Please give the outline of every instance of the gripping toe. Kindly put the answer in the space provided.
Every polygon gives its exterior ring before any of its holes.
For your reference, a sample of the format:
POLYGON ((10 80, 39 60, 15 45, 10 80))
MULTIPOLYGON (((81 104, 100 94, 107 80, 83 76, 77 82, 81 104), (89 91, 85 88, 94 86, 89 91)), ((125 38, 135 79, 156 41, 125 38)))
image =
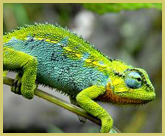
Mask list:
POLYGON ((21 81, 17 79, 15 79, 11 87, 11 91, 17 94, 21 95, 21 81))

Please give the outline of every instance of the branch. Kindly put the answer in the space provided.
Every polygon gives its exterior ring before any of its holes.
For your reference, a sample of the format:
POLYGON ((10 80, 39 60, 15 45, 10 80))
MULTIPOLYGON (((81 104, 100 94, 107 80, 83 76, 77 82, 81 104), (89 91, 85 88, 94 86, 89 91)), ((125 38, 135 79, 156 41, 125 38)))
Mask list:
MULTIPOLYGON (((101 121, 98 119, 89 114, 84 110, 79 107, 78 107, 63 100, 59 98, 45 92, 39 89, 35 89, 34 94, 37 96, 46 100, 63 108, 74 113, 83 117, 101 126, 101 121)), ((14 81, 15 80, 10 78, 4 77, 3 78, 3 84, 5 84, 11 86, 12 86, 12 84, 14 81)), ((111 128, 111 133, 122 133, 115 127, 114 126, 112 130, 111 128)))

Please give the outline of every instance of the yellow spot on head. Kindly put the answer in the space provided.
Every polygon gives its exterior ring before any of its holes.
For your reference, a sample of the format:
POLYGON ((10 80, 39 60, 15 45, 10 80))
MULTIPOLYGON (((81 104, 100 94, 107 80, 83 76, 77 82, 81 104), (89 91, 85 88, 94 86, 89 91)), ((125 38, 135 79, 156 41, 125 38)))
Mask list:
POLYGON ((113 81, 113 86, 120 84, 121 84, 122 80, 121 82, 121 79, 117 78, 113 81))
POLYGON ((115 93, 116 92, 123 92, 130 91, 128 89, 123 86, 125 86, 123 80, 124 79, 117 78, 113 81, 112 85, 113 83, 113 86, 117 86, 115 87, 119 89, 116 89, 115 93))

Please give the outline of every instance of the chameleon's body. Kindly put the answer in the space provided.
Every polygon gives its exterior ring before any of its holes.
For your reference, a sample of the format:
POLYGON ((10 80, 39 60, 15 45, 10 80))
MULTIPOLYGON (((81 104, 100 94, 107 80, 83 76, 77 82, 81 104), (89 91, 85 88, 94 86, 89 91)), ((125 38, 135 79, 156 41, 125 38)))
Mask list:
POLYGON ((129 65, 127 65, 123 62, 118 60, 112 60, 107 57, 94 48, 93 46, 82 38, 73 33, 68 30, 56 25, 56 26, 48 24, 37 24, 24 27, 7 34, 3 36, 3 65, 4 71, 14 71, 19 73, 17 77, 18 81, 22 85, 18 87, 12 87, 13 92, 20 94, 29 99, 33 98, 34 94, 34 90, 36 87, 35 80, 39 83, 59 90, 64 93, 68 94, 71 98, 76 100, 81 107, 89 113, 98 118, 101 119, 102 125, 101 132, 109 132, 113 124, 113 121, 110 115, 99 105, 93 100, 112 103, 119 105, 132 104, 142 104, 152 100, 155 98, 155 92, 146 72, 142 69, 135 68, 129 65))

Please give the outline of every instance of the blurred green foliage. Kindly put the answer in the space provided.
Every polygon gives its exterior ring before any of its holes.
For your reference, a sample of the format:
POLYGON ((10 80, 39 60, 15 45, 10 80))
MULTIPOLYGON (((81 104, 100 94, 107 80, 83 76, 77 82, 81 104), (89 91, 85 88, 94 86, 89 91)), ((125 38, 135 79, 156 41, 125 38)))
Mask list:
MULTIPOLYGON (((122 109, 118 107, 113 109, 112 116, 115 116, 114 121, 116 127, 122 132, 152 132, 160 133, 162 130, 162 58, 162 47, 161 43, 162 37, 162 15, 161 11, 162 7, 161 3, 122 3, 108 3, 72 4, 67 3, 49 4, 31 3, 27 4, 19 3, 11 4, 13 3, 3 3, 3 33, 24 25, 25 24, 34 24, 34 22, 43 23, 48 22, 53 24, 57 23, 64 27, 75 28, 80 24, 74 23, 78 16, 84 12, 90 12, 94 17, 92 34, 88 39, 90 41, 95 44, 96 48, 98 48, 107 55, 113 58, 121 59, 132 65, 144 68, 149 74, 155 88, 157 96, 154 101, 142 107, 124 108, 122 109), (157 8, 155 9, 144 9, 145 8, 157 8), (119 11, 127 11, 122 13, 119 11), (143 11, 139 9, 143 8, 143 11), (92 14, 96 12, 97 14, 92 14)), ((38 117, 30 117, 31 123, 29 127, 28 125, 21 130, 22 123, 15 125, 15 120, 12 122, 11 120, 7 121, 8 117, 14 115, 13 110, 8 107, 8 102, 10 101, 4 99, 4 108, 7 104, 7 111, 4 111, 4 120, 4 127, 3 125, 4 132, 50 132, 48 133, 57 132, 99 132, 99 126, 88 122, 83 125, 78 122, 77 118, 73 115, 76 119, 72 119, 72 123, 68 121, 68 116, 59 118, 62 119, 57 123, 59 119, 57 115, 52 112, 51 108, 44 121, 49 125, 41 125, 38 119, 34 119, 38 117), (50 120, 54 122, 49 123, 50 120)), ((108 105, 107 111, 113 107, 108 105)), ((46 108, 41 105, 42 109, 46 108)), ((33 112, 37 112, 36 108, 33 112)), ((63 108, 62 112, 66 112, 63 108)), ((16 115, 20 118, 20 114, 16 115)), ((86 13, 84 17, 87 17, 86 13)), ((59 110, 59 114, 61 114, 59 110)))
POLYGON ((162 4, 160 3, 83 3, 83 6, 86 8, 99 14, 102 14, 110 12, 117 12, 131 10, 136 10, 144 8, 155 8, 159 10, 162 10, 162 4))

